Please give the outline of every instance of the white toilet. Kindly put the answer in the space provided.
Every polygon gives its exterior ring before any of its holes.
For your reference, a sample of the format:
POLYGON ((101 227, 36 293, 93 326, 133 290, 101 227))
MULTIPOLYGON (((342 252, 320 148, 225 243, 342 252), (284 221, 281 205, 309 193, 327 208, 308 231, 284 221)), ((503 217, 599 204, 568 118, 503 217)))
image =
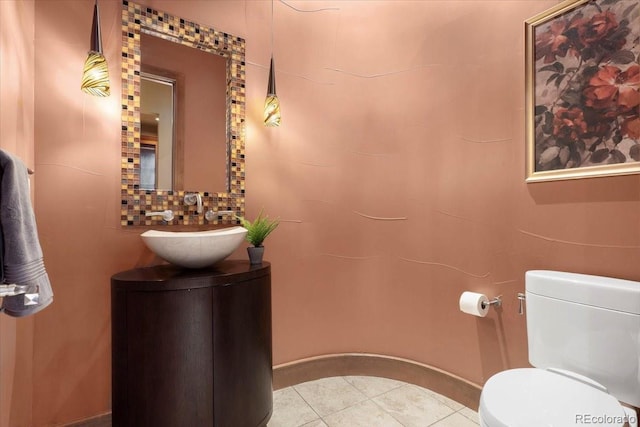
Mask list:
POLYGON ((620 401, 640 408, 640 283, 618 279, 551 271, 528 271, 526 275, 526 306, 529 360, 535 368, 512 369, 498 373, 487 381, 481 393, 479 409, 480 425, 484 427, 503 427, 638 426, 637 416, 634 410, 621 406, 620 401))

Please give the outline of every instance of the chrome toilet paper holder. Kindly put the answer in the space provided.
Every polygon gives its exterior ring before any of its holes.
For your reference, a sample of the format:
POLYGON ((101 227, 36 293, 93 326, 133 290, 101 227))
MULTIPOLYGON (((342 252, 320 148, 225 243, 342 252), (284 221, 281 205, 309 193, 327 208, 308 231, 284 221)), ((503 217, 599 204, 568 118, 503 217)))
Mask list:
POLYGON ((503 296, 501 295, 498 296, 488 301, 483 301, 481 304, 483 309, 489 306, 495 305, 497 307, 501 307, 502 303, 501 297, 503 296))

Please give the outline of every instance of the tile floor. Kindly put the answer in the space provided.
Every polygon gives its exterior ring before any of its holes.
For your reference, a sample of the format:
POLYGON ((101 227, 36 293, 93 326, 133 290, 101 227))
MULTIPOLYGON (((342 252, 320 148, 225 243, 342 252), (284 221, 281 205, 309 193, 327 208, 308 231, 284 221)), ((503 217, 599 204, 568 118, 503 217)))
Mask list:
POLYGON ((274 392, 274 404, 273 415, 267 427, 429 427, 478 427, 477 413, 446 397, 421 387, 385 378, 362 376, 346 376, 325 378, 292 386, 274 392))

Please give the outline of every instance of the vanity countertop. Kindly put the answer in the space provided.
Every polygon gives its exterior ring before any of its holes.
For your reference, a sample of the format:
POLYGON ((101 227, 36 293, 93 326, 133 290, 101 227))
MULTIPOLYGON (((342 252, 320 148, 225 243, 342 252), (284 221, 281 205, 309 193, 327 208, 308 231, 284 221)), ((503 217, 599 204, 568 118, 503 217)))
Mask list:
POLYGON ((264 262, 258 265, 251 265, 247 260, 226 260, 212 266, 199 269, 191 269, 179 267, 168 264, 133 269, 117 273, 111 277, 112 287, 115 291, 119 289, 149 291, 191 289, 204 287, 228 285, 232 281, 233 283, 249 280, 270 274, 270 263, 264 262))

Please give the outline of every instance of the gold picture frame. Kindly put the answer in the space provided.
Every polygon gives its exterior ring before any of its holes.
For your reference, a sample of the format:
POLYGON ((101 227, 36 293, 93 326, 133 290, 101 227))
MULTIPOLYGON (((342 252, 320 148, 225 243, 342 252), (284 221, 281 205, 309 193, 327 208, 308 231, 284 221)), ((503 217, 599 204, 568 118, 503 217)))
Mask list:
POLYGON ((640 5, 637 0, 568 0, 525 21, 526 99, 526 182, 582 178, 640 173, 640 48, 638 42, 640 35, 640 5))

